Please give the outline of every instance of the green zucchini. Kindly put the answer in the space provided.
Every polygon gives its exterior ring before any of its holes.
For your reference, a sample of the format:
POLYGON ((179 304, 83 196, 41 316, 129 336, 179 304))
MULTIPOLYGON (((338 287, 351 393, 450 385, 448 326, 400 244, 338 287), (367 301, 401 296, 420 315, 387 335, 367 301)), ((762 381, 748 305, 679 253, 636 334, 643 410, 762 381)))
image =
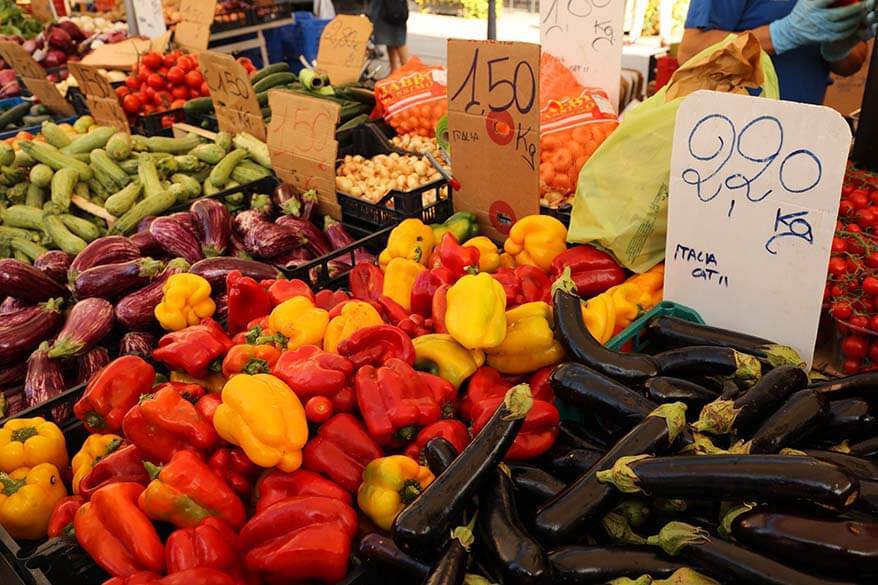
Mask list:
POLYGON ((119 188, 126 186, 130 181, 130 177, 109 155, 105 150, 99 148, 90 151, 90 160, 93 167, 104 174, 119 188))
POLYGON ((117 132, 107 141, 106 148, 107 153, 114 161, 121 161, 129 157, 132 149, 132 143, 131 136, 125 132, 117 132))
POLYGON ((294 74, 290 72, 279 72, 277 73, 272 73, 262 78, 253 84, 253 90, 257 93, 265 91, 278 86, 288 84, 298 80, 298 77, 294 74))
POLYGON ((44 207, 43 214, 43 222, 45 230, 58 248, 70 254, 76 255, 80 252, 87 246, 87 242, 70 231, 64 223, 61 217, 62 209, 57 205, 49 201, 44 207))
POLYGON ((118 162, 118 164, 127 174, 132 175, 137 175, 139 166, 137 157, 126 159, 118 162))
POLYGON ((215 144, 219 146, 224 152, 224 153, 228 153, 231 149, 232 145, 232 137, 230 133, 223 131, 219 131, 216 135, 214 140, 215 144))
POLYGON ((248 151, 242 148, 237 148, 223 157, 223 158, 211 171, 208 180, 215 186, 221 188, 229 181, 231 174, 235 167, 249 155, 248 151))
POLYGON ((202 184, 203 189, 203 194, 206 196, 210 196, 220 192, 222 189, 216 186, 211 182, 209 177, 205 178, 202 184))
POLYGON ((15 161, 15 152, 13 148, 8 144, 4 142, 0 142, 0 165, 12 165, 15 161))
POLYGON ((58 125, 51 121, 47 121, 42 124, 41 133, 48 143, 57 148, 63 148, 69 145, 71 141, 69 137, 58 125))
POLYGON ((88 242, 93 241, 101 236, 101 229, 96 225, 86 219, 70 214, 62 214, 60 218, 69 231, 88 242))
POLYGON ((9 206, 3 213, 3 224, 10 227, 34 230, 43 231, 42 212, 41 210, 21 204, 9 206))
POLYGON ((169 155, 161 159, 155 161, 157 171, 161 177, 167 177, 175 173, 179 170, 177 161, 174 156, 169 155))
POLYGON ((13 254, 12 249, 10 243, 11 238, 7 236, 0 235, 0 259, 10 258, 13 254))
POLYGON ((27 182, 21 182, 14 185, 7 190, 6 197, 10 202, 19 203, 24 203, 27 194, 28 184, 27 182))
POLYGON ((79 175, 76 170, 69 168, 64 168, 56 172, 53 176, 51 183, 51 201, 62 209, 66 211, 69 207, 74 188, 79 179, 79 175))
POLYGON ((109 234, 118 234, 125 235, 132 231, 142 219, 150 215, 159 215, 165 212, 176 203, 176 196, 169 191, 163 191, 155 195, 145 198, 134 206, 114 223, 109 234))
POLYGON ((15 105, 0 113, 0 129, 6 128, 8 126, 18 126, 21 124, 22 120, 29 112, 31 107, 29 103, 25 102, 20 104, 15 105))
POLYGON ((198 181, 188 175, 180 173, 170 176, 172 183, 181 185, 184 189, 186 193, 186 199, 191 199, 196 197, 201 194, 201 186, 198 181))
POLYGON ((66 147, 60 149, 63 154, 71 155, 80 154, 88 154, 93 150, 99 148, 103 148, 111 137, 119 131, 114 127, 100 126, 90 130, 85 134, 76 138, 66 147))
POLYGON ((25 168, 5 165, 0 167, 0 172, 10 185, 15 185, 28 179, 28 172, 25 168))
POLYGON ((32 264, 31 259, 25 254, 19 250, 13 250, 13 258, 17 260, 28 264, 32 264))
MULTIPOLYGON (((173 156, 178 170, 182 172, 196 172, 203 166, 201 161, 197 157, 192 155, 190 151, 190 154, 173 156)), ((201 145, 192 151, 203 146, 201 145)))
POLYGON ((54 173, 52 169, 47 165, 40 163, 32 167, 29 174, 29 179, 31 183, 39 187, 44 188, 49 187, 54 173))
POLYGON ((134 181, 105 200, 104 207, 109 213, 117 217, 121 216, 133 206, 140 195, 142 191, 142 184, 138 181, 134 181))
POLYGON ((89 201, 90 196, 88 184, 82 181, 78 181, 74 189, 74 193, 75 195, 89 201))
POLYGON ((290 66, 285 62, 280 62, 269 65, 253 73, 253 74, 250 78, 251 83, 255 84, 270 75, 278 73, 290 73, 290 66))
POLYGON ((148 151, 149 149, 146 137, 141 135, 132 135, 131 138, 132 150, 137 152, 148 151))
POLYGON ((19 149, 20 150, 14 151, 14 157, 12 165, 16 167, 28 168, 34 165, 37 161, 31 156, 23 150, 19 149))
POLYGON ((30 183, 27 189, 25 201, 25 204, 29 206, 41 209, 45 203, 46 195, 45 189, 42 188, 33 183, 30 183))
POLYGON ((49 250, 43 246, 28 239, 24 238, 12 237, 9 242, 13 250, 20 252, 27 256, 30 260, 34 260, 49 250))
POLYGON ((84 134, 96 123, 93 117, 89 115, 85 115, 77 119, 73 124, 73 129, 79 134, 84 134))
POLYGON ((189 154, 206 163, 214 165, 219 163, 225 155, 226 153, 220 146, 215 143, 204 143, 206 144, 201 144, 191 150, 189 154))
POLYGON ((36 242, 39 242, 42 238, 41 234, 27 229, 20 228, 4 225, 0 225, 0 236, 21 238, 36 242))
POLYGON ((271 172, 260 165, 245 160, 238 164, 233 170, 231 174, 231 178, 238 183, 243 184, 254 182, 271 175, 271 172))
POLYGON ((112 194, 111 192, 106 189, 100 181, 99 181, 94 177, 87 182, 88 186, 91 196, 93 203, 96 198, 105 199, 112 194))
POLYGON ((138 176, 143 187, 144 196, 148 198, 158 194, 163 191, 157 169, 155 163, 151 157, 147 155, 141 154, 139 158, 139 167, 138 176))
POLYGON ((200 138, 196 135, 191 133, 182 138, 173 138, 158 136, 150 137, 146 139, 147 149, 151 152, 161 152, 175 154, 184 154, 196 147, 200 142, 200 138))
POLYGON ((53 170, 58 171, 65 168, 76 170, 81 178, 86 181, 92 178, 93 172, 91 168, 86 164, 71 156, 66 155, 50 145, 38 143, 30 141, 18 141, 20 148, 34 159, 50 166, 53 170))
POLYGON ((269 151, 266 143, 246 132, 241 132, 234 137, 234 145, 238 148, 246 149, 249 153, 251 159, 257 163, 267 168, 271 168, 271 160, 269 151))

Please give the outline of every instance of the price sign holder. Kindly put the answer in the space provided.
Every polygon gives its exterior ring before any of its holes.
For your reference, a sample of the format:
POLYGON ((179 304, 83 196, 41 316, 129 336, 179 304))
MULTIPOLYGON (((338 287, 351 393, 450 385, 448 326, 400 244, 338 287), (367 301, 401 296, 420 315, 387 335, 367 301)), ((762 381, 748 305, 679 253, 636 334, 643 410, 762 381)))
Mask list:
POLYGON ((338 15, 325 28, 320 39, 317 57, 317 70, 326 73, 333 84, 338 85, 356 82, 360 77, 365 59, 368 41, 371 36, 373 27, 369 19, 361 16, 345 15, 338 15))
POLYGON ((13 69, 22 79, 25 85, 36 98, 54 113, 65 116, 70 116, 75 113, 73 107, 60 93, 54 84, 47 79, 47 75, 44 69, 17 43, 3 40, 0 44, 0 56, 11 65, 13 69))
POLYGON ((70 73, 74 76, 85 95, 90 112, 98 124, 116 127, 125 132, 130 132, 127 117, 119 102, 117 95, 107 79, 100 73, 97 67, 71 62, 68 66, 70 73))
POLYGON ((213 52, 204 52, 199 54, 199 65, 210 92, 216 113, 219 129, 231 133, 246 132, 262 140, 266 140, 266 130, 260 107, 247 72, 231 55, 213 52))
POLYGON ((52 0, 31 0, 31 12, 34 19, 44 23, 56 20, 56 15, 52 0))
POLYGON ((267 140, 273 168, 280 179, 302 192, 313 189, 317 192, 322 213, 340 220, 340 208, 337 201, 335 181, 335 169, 338 147, 334 134, 340 111, 340 104, 284 90, 271 90, 268 95, 272 116, 267 140))
POLYGON ((677 112, 670 172, 666 264, 664 298, 696 309, 708 324, 747 333, 793 347, 810 364, 813 358, 826 274, 851 135, 842 117, 831 108, 700 90, 687 97, 677 112))
POLYGON ((625 7, 625 0, 582 0, 578 2, 559 0, 547 0, 540 3, 540 34, 542 50, 560 59, 571 71, 579 83, 585 87, 597 87, 606 91, 614 108, 618 108, 619 101, 625 7))
POLYGON ((216 0, 182 0, 180 4, 181 20, 176 24, 174 39, 177 45, 184 49, 194 52, 204 51, 207 47, 209 42, 211 25, 214 19, 216 0))
POLYGON ((454 174, 461 186, 454 198, 455 208, 475 211, 483 229, 492 237, 502 238, 518 218, 539 212, 538 205, 540 152, 539 75, 540 46, 528 43, 448 39, 448 88, 449 102, 448 123, 454 174))

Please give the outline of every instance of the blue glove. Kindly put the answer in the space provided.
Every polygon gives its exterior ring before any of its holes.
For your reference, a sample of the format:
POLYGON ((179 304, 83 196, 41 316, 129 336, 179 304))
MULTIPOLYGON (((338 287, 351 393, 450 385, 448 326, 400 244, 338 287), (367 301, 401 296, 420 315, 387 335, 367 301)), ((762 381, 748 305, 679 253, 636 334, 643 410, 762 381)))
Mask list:
POLYGON ((850 36, 842 40, 820 44, 821 54, 826 61, 831 62, 839 61, 847 57, 856 46, 875 37, 876 31, 878 28, 878 15, 875 11, 876 4, 876 0, 866 0, 863 4, 866 11, 866 17, 862 20, 857 30, 850 36))
POLYGON ((802 46, 840 41, 854 35, 866 17, 867 11, 863 2, 836 8, 828 8, 837 0, 798 0, 790 14, 783 18, 772 22, 769 27, 774 53, 780 54, 802 46))

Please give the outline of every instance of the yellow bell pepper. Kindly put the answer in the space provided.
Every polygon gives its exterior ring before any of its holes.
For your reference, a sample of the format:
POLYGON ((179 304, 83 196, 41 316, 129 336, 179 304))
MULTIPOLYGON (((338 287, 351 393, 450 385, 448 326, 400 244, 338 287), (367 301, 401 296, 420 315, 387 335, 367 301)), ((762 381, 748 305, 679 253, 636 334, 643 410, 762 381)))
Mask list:
POLYGON ((581 304, 581 308, 582 316, 587 328, 591 333, 601 344, 605 344, 612 336, 615 328, 616 320, 615 309, 612 296, 605 293, 603 293, 581 304))
POLYGON ((412 340, 416 355, 415 367, 420 370, 429 372, 444 378, 458 389, 485 361, 484 351, 479 350, 469 350, 465 348, 447 334, 428 334, 416 338, 412 340))
POLYGON ((71 485, 74 494, 78 494, 81 481, 93 468, 96 463, 117 449, 122 445, 123 441, 122 437, 112 434, 93 434, 86 439, 81 448, 73 457, 71 462, 71 466, 73 474, 71 485))
POLYGON ((59 469, 66 469, 68 460, 65 438, 58 426, 40 417, 23 419, 14 419, 7 422, 0 431, 0 471, 8 473, 23 467, 34 467, 42 463, 51 463, 59 469))
POLYGON ((284 335, 288 340, 287 349, 295 349, 304 345, 314 345, 321 346, 329 320, 329 312, 316 306, 308 297, 298 296, 289 299, 276 306, 269 315, 269 327, 272 332, 284 335))
POLYGON ((276 467, 286 472, 292 472, 299 468, 302 462, 302 449, 308 440, 308 427, 303 407, 297 396, 283 381, 269 374, 238 374, 228 381, 222 391, 222 403, 216 409, 214 416, 214 426, 221 438, 242 448, 249 459, 259 466, 267 468, 276 467))
POLYGON ((510 254, 504 251, 500 253, 499 260, 499 268, 516 268, 516 263, 515 258, 510 254))
POLYGON ((201 276, 188 273, 181 273, 170 276, 163 286, 163 298, 154 311, 155 316, 161 326, 166 330, 176 331, 199 323, 202 319, 210 317, 214 314, 216 306, 211 297, 211 288, 209 282, 201 276))
POLYGON ((384 269, 394 257, 408 259, 426 266, 431 255, 435 242, 432 228, 416 218, 410 218, 403 221, 391 231, 387 246, 379 255, 379 264, 384 269))
POLYGON ((507 324, 506 337, 499 346, 485 350, 488 365, 505 374, 515 375, 533 372, 540 368, 559 363, 564 357, 563 347, 555 338, 553 330, 553 314, 551 306, 544 302, 538 301, 521 305, 506 312, 507 324))
POLYGON ((366 302, 360 301, 347 301, 341 309, 340 314, 330 320, 326 329, 323 342, 323 350, 335 353, 340 342, 346 339, 358 330, 369 327, 384 324, 383 319, 373 306, 366 302))
POLYGON ((402 258, 394 258, 386 265, 382 291, 382 295, 388 297, 397 303, 407 311, 411 311, 411 292, 415 281, 420 273, 426 270, 424 266, 413 260, 402 258))
POLYGON ((447 308, 445 316, 445 325, 450 335, 467 349, 482 349, 496 347, 501 344, 506 334, 506 296, 502 285, 487 273, 482 273, 475 275, 465 275, 447 290, 447 308))
POLYGON ((403 455, 393 455, 372 460, 365 468, 363 474, 363 482, 358 489, 357 500, 360 509, 374 521, 376 525, 389 532, 394 520, 404 507, 413 501, 434 479, 433 473, 426 467, 420 465, 415 460, 403 455))
POLYGON ((57 468, 52 463, 41 463, 31 468, 23 466, 9 473, 0 472, 0 523, 13 538, 29 540, 44 538, 47 534, 48 523, 53 510, 59 501, 65 497, 67 493, 61 476, 57 468))
POLYGON ((560 254, 566 250, 567 229, 560 221, 552 217, 543 215, 531 215, 521 219, 513 225, 504 244, 505 251, 513 256, 517 265, 527 265, 536 266, 548 274, 552 268, 552 261, 560 254))
POLYGON ((501 260, 500 253, 496 245, 488 238, 484 236, 477 236, 467 241, 462 245, 465 247, 473 247, 479 250, 479 263, 478 267, 480 272, 494 273, 501 265, 501 260))
POLYGON ((628 326, 641 315, 662 301, 664 266, 660 264, 645 273, 633 276, 624 282, 585 302, 582 306, 582 315, 587 328, 598 341, 604 344, 628 326))

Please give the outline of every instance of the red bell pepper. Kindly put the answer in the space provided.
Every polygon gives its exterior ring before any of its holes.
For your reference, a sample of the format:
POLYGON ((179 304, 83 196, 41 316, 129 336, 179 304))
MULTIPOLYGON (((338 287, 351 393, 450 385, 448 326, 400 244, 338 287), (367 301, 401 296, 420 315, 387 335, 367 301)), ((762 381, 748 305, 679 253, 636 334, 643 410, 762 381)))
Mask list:
POLYGON ((216 517, 208 517, 195 527, 178 529, 168 537, 165 547, 165 559, 168 572, 172 574, 193 568, 212 568, 233 575, 240 575, 238 535, 228 524, 216 517))
POLYGON ((131 408, 123 420, 123 430, 127 438, 152 460, 159 462, 168 462, 176 452, 182 450, 191 450, 202 452, 213 448, 219 442, 219 438, 212 424, 197 411, 196 407, 177 393, 172 385, 161 385, 154 394, 148 395, 137 405, 131 408))
POLYGON ((432 313, 432 300, 438 288, 443 285, 450 285, 454 283, 456 279, 448 268, 440 266, 436 268, 419 273, 412 287, 411 296, 411 312, 426 317, 430 317, 432 313))
POLYGON ((316 293, 314 300, 315 305, 318 307, 328 311, 332 310, 336 305, 350 299, 350 297, 346 292, 339 290, 334 290, 324 289, 316 293))
POLYGON ((451 419, 446 419, 431 424, 425 427, 419 432, 415 441, 406 448, 405 455, 417 461, 422 461, 421 454, 428 441, 436 437, 440 437, 448 441, 460 452, 469 444, 470 440, 469 432, 465 424, 459 420, 451 419))
POLYGON ((419 314, 413 314, 397 323, 396 326, 413 339, 420 336, 429 334, 434 332, 433 323, 431 318, 425 318, 419 314))
POLYGON ((357 514, 351 506, 334 498, 315 496, 300 496, 281 500, 256 513, 242 529, 240 535, 240 546, 244 556, 245 568, 270 582, 309 582, 313 580, 329 584, 338 582, 347 574, 352 540, 357 530, 357 514))
POLYGON ((161 387, 168 386, 172 387, 182 398, 191 403, 196 404, 206 393, 206 389, 202 386, 193 383, 174 381, 163 383, 160 387, 155 388, 156 391, 161 387))
POLYGON ((152 355, 154 359, 167 365, 173 370, 181 370, 191 376, 198 378, 205 377, 212 362, 224 355, 233 344, 226 334, 216 322, 210 319, 205 319, 200 324, 188 327, 184 329, 166 334, 159 341, 159 347, 153 351, 152 355))
POLYGON ((356 299, 367 301, 377 301, 381 296, 383 285, 384 275, 381 269, 371 262, 360 262, 353 267, 348 275, 349 286, 353 296, 356 299))
POLYGON ((228 307, 227 326, 230 333, 234 334, 244 329, 251 320, 269 314, 274 305, 267 289, 251 277, 243 276, 240 271, 231 271, 226 278, 226 287, 228 298, 228 307))
POLYGON ((272 345, 262 344, 258 345, 244 344, 239 344, 231 347, 223 359, 222 366, 222 373, 224 377, 228 378, 235 374, 242 373, 249 374, 270 373, 275 364, 280 356, 280 351, 272 345))
POLYGON ((473 274, 478 272, 480 254, 479 249, 473 246, 466 247, 461 245, 452 233, 446 232, 442 237, 435 251, 437 261, 439 265, 449 271, 455 281, 467 273, 473 274))
POLYGON ((150 477, 144 466, 146 455, 136 446, 132 444, 117 449, 96 463, 90 472, 84 476, 80 483, 80 493, 84 498, 88 499, 99 489, 107 485, 123 482, 140 484, 145 487, 150 482, 150 477))
MULTIPOLYGON (((482 366, 473 374, 467 385, 467 392, 460 402, 459 411, 462 419, 466 421, 473 421, 472 412, 474 405, 483 400, 488 399, 501 398, 505 395, 506 391, 522 380, 503 376, 496 370, 487 366, 482 366)), ((531 378, 531 390, 533 399, 546 401, 550 403, 554 402, 554 394, 547 378, 553 368, 549 367, 536 371, 531 378)))
MULTIPOLYGON (((429 390, 437 404, 440 404, 442 419, 448 419, 453 418, 456 410, 457 394, 457 389, 448 381, 436 375, 425 372, 417 371, 418 381, 426 386, 429 390)), ((407 371, 401 372, 401 374, 408 375, 407 371)))
POLYGON ((443 285, 437 288, 432 300, 431 317, 435 333, 449 333, 445 324, 445 317, 447 310, 447 293, 451 285, 443 285))
POLYGON ((528 381, 532 393, 532 397, 554 403, 554 392, 551 386, 550 381, 551 374, 555 366, 548 366, 538 370, 531 375, 528 381))
POLYGON ((526 265, 513 268, 501 268, 492 274, 493 278, 502 284, 507 297, 507 309, 523 304, 536 301, 551 302, 551 294, 552 280, 537 267, 526 265))
POLYGON ((137 403, 141 394, 149 393, 155 379, 155 369, 139 356, 127 355, 115 359, 97 372, 88 384, 82 396, 74 406, 75 416, 82 421, 86 429, 92 433, 116 433, 121 429, 123 418, 129 409, 137 403))
POLYGON ((272 306, 276 306, 289 299, 298 296, 304 296, 308 298, 313 302, 314 300, 314 294, 309 285, 303 281, 298 279, 287 280, 283 279, 277 279, 268 289, 268 293, 271 300, 272 306))
MULTIPOLYGON (((533 405, 505 458, 511 461, 517 461, 533 459, 548 451, 557 439, 560 415, 555 405, 543 400, 534 400, 533 405)), ((488 398, 475 404, 472 411, 473 419, 473 436, 477 435, 485 425, 504 398, 488 398)))
POLYGON ((140 572, 128 577, 115 577, 106 581, 101 585, 241 585, 241 580, 237 578, 212 568, 193 568, 171 574, 163 577, 151 572, 140 572))
POLYGON ((555 257, 552 263, 552 280, 559 278, 566 267, 571 269, 571 277, 576 286, 578 294, 584 298, 589 298, 597 295, 625 281, 626 275, 624 270, 615 260, 612 256, 589 245, 580 245, 569 249, 555 257))
POLYGON ((214 414, 218 406, 222 404, 221 393, 219 392, 210 392, 212 393, 207 393, 195 403, 195 407, 199 414, 206 420, 213 424, 213 420, 214 414))
POLYGON ((335 415, 320 427, 316 435, 306 445, 303 451, 303 468, 322 473, 350 492, 355 494, 361 482, 363 470, 368 463, 377 458, 383 456, 383 451, 358 420, 350 414, 343 413, 335 415))
POLYGON ((389 297, 385 296, 381 296, 377 301, 379 311, 386 322, 391 323, 396 323, 408 317, 410 313, 398 303, 389 297))
POLYGON ((378 325, 357 330, 350 336, 340 342, 337 349, 339 354, 349 359, 356 370, 365 365, 380 366, 385 364, 388 359, 395 358, 412 365, 415 360, 415 351, 410 338, 400 328, 389 325, 378 325))
POLYGON ((64 498, 57 503, 50 516, 48 526, 48 537, 53 538, 61 536, 69 538, 73 536, 73 522, 75 515, 78 510, 86 501, 81 495, 72 495, 64 498))
POLYGON ((283 352, 272 370, 273 375, 285 382, 304 404, 311 396, 326 396, 333 400, 333 407, 342 412, 351 411, 351 393, 343 392, 350 387, 350 379, 354 371, 354 365, 346 358, 337 354, 326 352, 315 346, 310 345, 283 352), (336 396, 340 398, 337 403, 336 396))
POLYGON ((254 493, 255 508, 257 513, 277 502, 290 497, 303 496, 318 496, 334 498, 350 505, 353 501, 350 493, 336 483, 316 473, 303 469, 299 469, 293 472, 285 472, 278 469, 272 469, 264 474, 257 483, 254 493))
POLYGON ((240 447, 223 447, 216 450, 207 461, 209 467, 229 485, 236 493, 245 498, 249 497, 255 482, 262 469, 250 460, 240 447))

